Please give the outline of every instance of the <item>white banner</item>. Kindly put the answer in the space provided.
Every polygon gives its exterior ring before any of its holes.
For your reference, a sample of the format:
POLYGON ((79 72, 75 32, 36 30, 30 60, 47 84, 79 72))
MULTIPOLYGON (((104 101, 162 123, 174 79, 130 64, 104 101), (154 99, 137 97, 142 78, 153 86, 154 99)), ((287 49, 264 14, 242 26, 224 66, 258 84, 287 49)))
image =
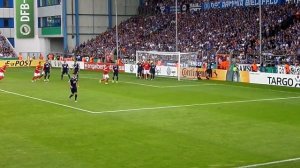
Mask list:
POLYGON ((253 72, 249 72, 250 83, 260 84, 273 85, 278 86, 295 87, 300 88, 300 76, 298 75, 294 75, 288 74, 290 75, 284 74, 265 73, 253 72))
MULTIPOLYGON (((164 76, 177 77, 177 69, 176 67, 168 66, 157 66, 156 69, 156 75, 159 76, 164 76)), ((137 73, 137 65, 133 64, 125 64, 125 72, 128 73, 137 73)))
MULTIPOLYGON (((295 66, 291 65, 290 67, 291 71, 291 74, 298 75, 300 75, 300 66, 295 66)), ((284 65, 278 65, 277 68, 278 71, 276 71, 280 74, 285 74, 286 73, 285 70, 284 65)))
POLYGON ((251 69, 251 64, 238 64, 238 67, 239 71, 249 71, 250 73, 251 69))
MULTIPOLYGON (((50 61, 52 67, 59 68, 63 67, 62 66, 62 63, 65 61, 55 60, 51 60, 53 61, 50 61)), ((69 68, 73 68, 74 64, 74 61, 66 61, 66 62, 69 66, 69 68)), ((77 61, 78 65, 79 63, 80 69, 84 69, 84 63, 80 61, 77 61)))

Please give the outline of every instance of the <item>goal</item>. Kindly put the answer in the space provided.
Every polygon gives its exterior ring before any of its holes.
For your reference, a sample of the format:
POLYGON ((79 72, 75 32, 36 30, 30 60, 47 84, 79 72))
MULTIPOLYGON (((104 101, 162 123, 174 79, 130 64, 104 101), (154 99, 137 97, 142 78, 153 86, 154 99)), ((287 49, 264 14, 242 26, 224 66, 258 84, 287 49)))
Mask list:
POLYGON ((197 67, 200 67, 202 64, 202 58, 195 52, 187 53, 173 52, 169 52, 147 51, 136 51, 136 63, 140 62, 140 63, 145 61, 152 62, 152 61, 157 65, 156 68, 156 74, 157 76, 178 78, 178 80, 185 79, 197 79, 197 67))

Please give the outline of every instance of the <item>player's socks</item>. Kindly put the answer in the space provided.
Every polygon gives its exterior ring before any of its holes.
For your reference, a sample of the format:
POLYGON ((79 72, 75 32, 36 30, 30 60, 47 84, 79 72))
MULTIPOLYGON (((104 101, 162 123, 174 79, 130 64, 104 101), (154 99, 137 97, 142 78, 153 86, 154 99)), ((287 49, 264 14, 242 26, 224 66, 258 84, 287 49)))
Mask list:
POLYGON ((72 93, 69 97, 70 100, 73 96, 73 95, 72 93))
POLYGON ((1 80, 5 77, 2 76, 0 76, 0 80, 1 80))
POLYGON ((77 94, 75 94, 75 101, 77 101, 77 94))

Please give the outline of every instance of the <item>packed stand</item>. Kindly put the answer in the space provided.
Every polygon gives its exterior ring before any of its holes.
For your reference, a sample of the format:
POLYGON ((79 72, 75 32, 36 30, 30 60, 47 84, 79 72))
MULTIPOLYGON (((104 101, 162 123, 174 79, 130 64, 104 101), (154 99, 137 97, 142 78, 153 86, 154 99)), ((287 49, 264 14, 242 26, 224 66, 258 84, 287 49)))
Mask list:
POLYGON ((6 38, 0 33, 0 58, 5 58, 16 57, 16 55, 13 48, 11 46, 8 42, 6 38))
MULTIPOLYGON (((244 63, 253 62, 259 54, 260 49, 259 44, 259 9, 256 7, 238 8, 216 9, 203 11, 199 11, 195 13, 186 13, 178 14, 178 50, 181 52, 200 52, 207 54, 224 53, 222 54, 237 53, 241 55, 239 61, 244 63)), ((164 14, 158 13, 150 16, 144 16, 140 15, 123 22, 118 26, 119 36, 120 55, 134 59, 136 50, 141 50, 172 51, 176 51, 175 38, 175 14, 164 14)), ((294 5, 278 5, 264 6, 262 13, 262 22, 263 38, 262 51, 278 55, 292 55, 299 54, 299 30, 300 24, 298 15, 300 10, 299 6, 294 5)), ((116 48, 116 43, 115 28, 105 32, 94 38, 82 44, 76 48, 76 53, 83 56, 104 57, 116 48)))

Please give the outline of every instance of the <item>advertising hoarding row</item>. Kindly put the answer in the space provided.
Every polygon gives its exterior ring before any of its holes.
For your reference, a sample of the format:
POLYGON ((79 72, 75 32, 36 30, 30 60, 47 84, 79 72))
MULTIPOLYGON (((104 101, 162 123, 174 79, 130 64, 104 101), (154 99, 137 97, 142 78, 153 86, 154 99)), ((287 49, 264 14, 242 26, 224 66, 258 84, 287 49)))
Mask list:
MULTIPOLYGON (((270 73, 266 73, 243 71, 234 71, 217 69, 213 69, 210 78, 210 80, 228 81, 237 82, 251 83, 256 84, 261 84, 278 86, 293 87, 300 88, 300 75, 290 74, 270 73)), ((159 76, 173 77, 176 78, 178 73, 182 79, 196 80, 199 73, 201 77, 204 81, 208 73, 205 69, 199 68, 181 68, 179 73, 177 67, 171 66, 156 66, 156 75, 159 76)), ((43 65, 45 61, 35 60, 0 60, 0 66, 7 65, 10 67, 35 67, 40 61, 43 65)), ((85 63, 78 61, 80 68, 91 71, 102 71, 105 65, 104 63, 85 63)), ((119 66, 120 72, 130 73, 135 74, 137 71, 137 65, 133 64, 125 64, 119 66)), ((56 68, 61 68, 63 61, 55 60, 50 61, 51 65, 56 68)), ((66 61, 70 68, 73 68, 74 61, 66 61)), ((114 64, 109 64, 111 70, 113 65, 114 64)))

